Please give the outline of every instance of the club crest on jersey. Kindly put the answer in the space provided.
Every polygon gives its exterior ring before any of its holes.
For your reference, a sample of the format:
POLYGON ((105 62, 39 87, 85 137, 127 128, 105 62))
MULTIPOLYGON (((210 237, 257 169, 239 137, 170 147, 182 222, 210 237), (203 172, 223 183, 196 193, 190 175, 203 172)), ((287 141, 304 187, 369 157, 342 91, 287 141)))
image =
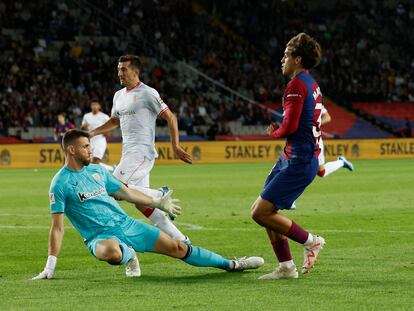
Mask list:
POLYGON ((92 173, 92 177, 97 181, 98 181, 102 178, 101 177, 98 173, 94 173, 93 175, 92 173))
POLYGON ((50 204, 54 204, 55 202, 55 197, 53 192, 48 194, 50 195, 49 196, 50 204))

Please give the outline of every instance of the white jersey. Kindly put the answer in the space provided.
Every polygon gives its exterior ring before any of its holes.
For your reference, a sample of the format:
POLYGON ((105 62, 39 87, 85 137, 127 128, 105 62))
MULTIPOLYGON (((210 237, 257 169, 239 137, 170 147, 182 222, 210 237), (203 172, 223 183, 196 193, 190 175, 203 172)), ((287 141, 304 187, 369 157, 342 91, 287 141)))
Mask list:
MULTIPOLYGON (((82 125, 88 124, 88 130, 90 131, 95 129, 102 125, 107 121, 109 120, 109 116, 108 115, 104 113, 99 111, 96 115, 91 112, 85 114, 82 121, 82 125)), ((99 136, 104 136, 102 135, 96 135, 99 136)))
MULTIPOLYGON (((88 129, 89 131, 93 130, 97 128, 103 124, 110 119, 108 115, 102 112, 98 112, 97 114, 89 113, 85 114, 82 121, 82 125, 88 125, 88 129)), ((104 135, 97 135, 90 139, 93 158, 94 157, 98 158, 102 160, 106 149, 107 144, 106 143, 106 139, 104 135)))
POLYGON ((122 135, 122 157, 137 155, 146 157, 150 159, 155 159, 158 155, 155 148, 155 130, 157 117, 168 109, 168 106, 164 103, 159 94, 155 89, 148 86, 141 81, 136 87, 128 91, 124 88, 116 92, 113 99, 113 104, 111 116, 119 118, 122 135))

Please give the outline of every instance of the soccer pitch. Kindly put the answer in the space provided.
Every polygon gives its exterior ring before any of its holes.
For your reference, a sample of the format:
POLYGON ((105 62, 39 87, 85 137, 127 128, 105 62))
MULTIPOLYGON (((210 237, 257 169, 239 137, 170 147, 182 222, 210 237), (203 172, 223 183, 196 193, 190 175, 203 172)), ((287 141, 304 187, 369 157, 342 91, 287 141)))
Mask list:
MULTIPOLYGON (((327 243, 314 270, 296 280, 258 281, 257 277, 274 269, 275 257, 264 231, 250 219, 250 206, 260 192, 272 164, 191 165, 156 165, 152 173, 152 187, 169 185, 181 202, 183 213, 177 220, 178 227, 192 239, 192 243, 212 250, 226 257, 250 255, 264 256, 265 264, 261 269, 240 273, 230 273, 211 268, 195 268, 175 259, 153 254, 139 254, 143 276, 135 279, 126 278, 124 267, 115 267, 99 261, 90 255, 81 238, 68 221, 65 222, 65 236, 54 279, 35 281, 28 280, 43 269, 47 256, 47 244, 50 221, 48 199, 49 183, 56 170, 0 170, 0 310, 233 310, 414 310, 413 288, 414 264, 414 170, 413 159, 399 160, 355 161, 356 172, 341 170, 324 179, 317 177, 297 202, 298 210, 284 213, 312 232, 322 235, 327 243)), ((292 254, 298 268, 302 265, 302 247, 291 241, 292 254)), ((130 215, 140 219, 145 218, 129 204, 121 202, 130 215)))

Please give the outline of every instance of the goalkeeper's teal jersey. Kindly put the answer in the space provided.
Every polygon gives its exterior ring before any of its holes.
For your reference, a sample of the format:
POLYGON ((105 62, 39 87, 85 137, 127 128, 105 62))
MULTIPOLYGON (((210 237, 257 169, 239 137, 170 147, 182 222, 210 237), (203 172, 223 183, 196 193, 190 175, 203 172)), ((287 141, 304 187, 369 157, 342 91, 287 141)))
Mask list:
POLYGON ((91 164, 78 171, 74 171, 64 167, 55 175, 51 183, 49 194, 51 213, 64 213, 85 240, 89 240, 98 234, 113 231, 119 228, 129 217, 119 206, 117 202, 109 195, 117 191, 121 188, 122 183, 101 166, 95 164, 91 164))

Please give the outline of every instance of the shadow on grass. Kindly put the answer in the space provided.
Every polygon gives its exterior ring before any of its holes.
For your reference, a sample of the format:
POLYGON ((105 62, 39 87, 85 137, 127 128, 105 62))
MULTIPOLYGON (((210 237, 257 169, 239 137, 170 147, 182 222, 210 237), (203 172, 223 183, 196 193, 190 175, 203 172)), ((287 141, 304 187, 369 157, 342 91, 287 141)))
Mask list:
POLYGON ((217 271, 219 272, 201 273, 197 273, 190 275, 179 276, 157 275, 144 275, 138 278, 131 278, 130 280, 134 282, 158 283, 162 282, 165 283, 184 284, 199 283, 215 281, 221 282, 224 281, 233 281, 237 280, 237 282, 251 282, 252 278, 251 274, 254 274, 254 272, 233 272, 217 271), (245 277, 250 274, 248 278, 245 277))

